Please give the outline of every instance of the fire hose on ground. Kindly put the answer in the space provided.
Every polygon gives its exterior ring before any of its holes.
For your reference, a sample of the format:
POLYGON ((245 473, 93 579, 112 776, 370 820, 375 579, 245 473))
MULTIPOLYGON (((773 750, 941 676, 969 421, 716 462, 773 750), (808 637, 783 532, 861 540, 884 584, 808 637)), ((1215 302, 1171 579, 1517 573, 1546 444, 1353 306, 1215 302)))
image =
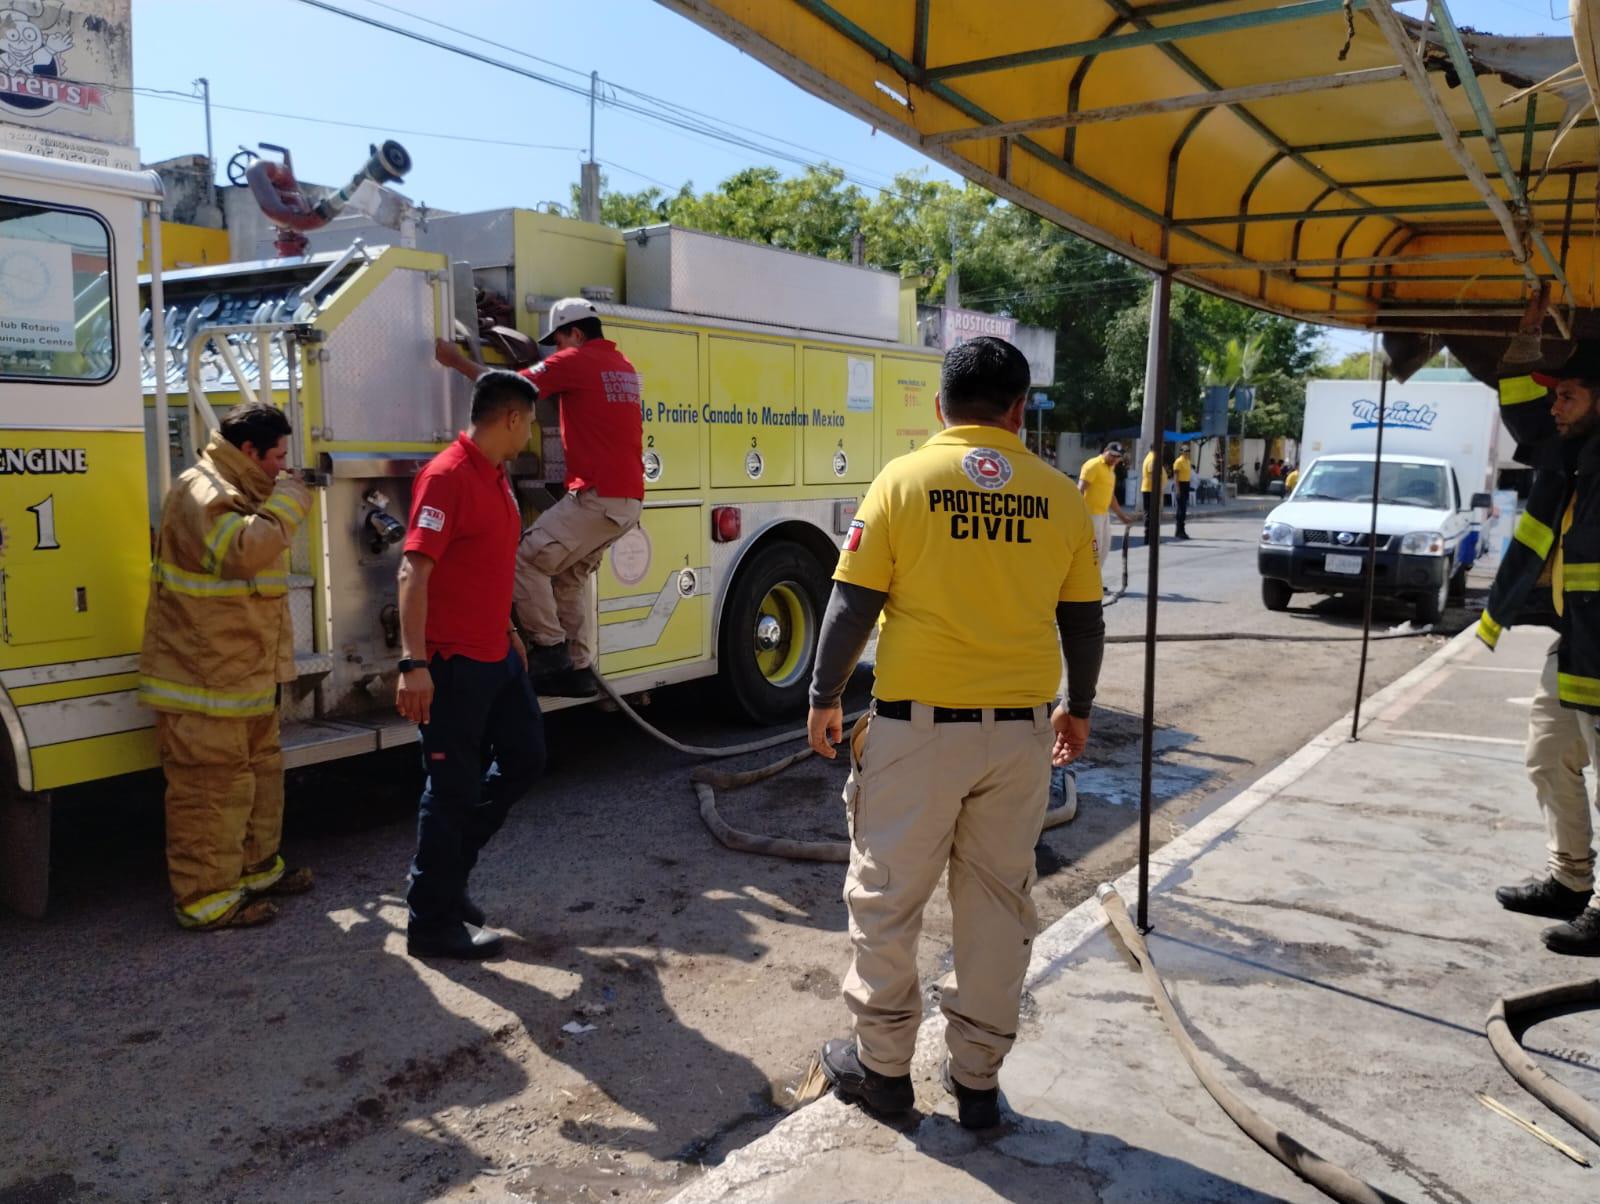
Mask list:
POLYGON ((1349 1204, 1400 1204, 1400 1199, 1364 1181, 1341 1166, 1327 1161, 1253 1110, 1229 1088, 1203 1059, 1193 1038, 1178 1013, 1153 962, 1146 943, 1114 886, 1103 884, 1097 895, 1117 937, 1126 951, 1137 961, 1154 1003, 1184 1058, 1203 1086, 1244 1133, 1296 1175, 1331 1198, 1349 1204))
POLYGON ((1496 1001, 1486 1021, 1486 1036, 1505 1070, 1529 1093, 1600 1146, 1600 1108, 1577 1094, 1538 1066, 1520 1043, 1520 1036, 1532 1023, 1545 1016, 1600 1007, 1600 979, 1585 979, 1507 996, 1496 1001))
MULTIPOLYGON (((850 847, 848 841, 822 841, 775 837, 741 830, 726 822, 718 809, 716 792, 750 786, 773 777, 813 754, 808 747, 762 767, 732 774, 701 766, 691 771, 690 780, 697 795, 701 819, 718 842, 735 851, 800 860, 848 863, 850 847)), ((697 758, 717 760, 751 754, 806 738, 803 728, 736 745, 711 747, 685 744, 664 733, 640 715, 605 677, 595 674, 605 696, 645 734, 680 753, 697 758)), ((1336 642, 1359 641, 1361 636, 1247 632, 1158 633, 1157 643, 1234 641, 1291 642, 1336 642)), ((1048 809, 1044 823, 1044 831, 1068 822, 1076 815, 1075 780, 1068 774, 1067 783, 1071 804, 1048 809)), ((1130 539, 1123 535, 1121 586, 1103 605, 1112 606, 1128 592, 1130 539)), ((1372 635, 1373 640, 1416 638, 1433 633, 1432 626, 1372 635)), ((1107 644, 1144 643, 1142 635, 1108 635, 1107 644)), ((846 716, 846 723, 853 722, 862 712, 846 716)))

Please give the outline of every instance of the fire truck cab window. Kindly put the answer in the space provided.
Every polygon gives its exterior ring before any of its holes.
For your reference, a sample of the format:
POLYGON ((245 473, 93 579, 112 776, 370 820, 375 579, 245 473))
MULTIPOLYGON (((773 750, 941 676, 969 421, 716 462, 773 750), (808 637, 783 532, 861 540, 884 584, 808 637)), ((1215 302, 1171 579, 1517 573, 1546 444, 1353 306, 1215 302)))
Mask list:
POLYGON ((116 348, 112 307, 112 249, 109 229, 99 217, 82 211, 57 208, 0 197, 0 378, 83 383, 108 380, 114 373, 116 348))

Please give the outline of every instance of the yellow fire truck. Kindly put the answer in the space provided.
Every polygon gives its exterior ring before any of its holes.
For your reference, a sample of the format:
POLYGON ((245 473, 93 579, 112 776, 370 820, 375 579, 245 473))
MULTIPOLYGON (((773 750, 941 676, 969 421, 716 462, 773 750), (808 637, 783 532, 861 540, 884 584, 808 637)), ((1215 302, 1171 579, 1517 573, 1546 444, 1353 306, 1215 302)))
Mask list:
MULTIPOLYGON (((892 274, 665 227, 624 232, 522 209, 418 219, 395 193, 375 198, 402 213, 390 246, 369 245, 338 221, 316 232, 304 253, 162 272, 161 181, 150 173, 50 156, 69 144, 92 159, 91 138, 0 151, 0 653, 0 898, 29 913, 44 907, 51 791, 156 766, 152 716, 134 700, 153 521, 170 478, 191 462, 221 413, 244 398, 270 400, 286 409, 294 429, 292 463, 314 484, 315 510, 290 558, 298 679, 284 696, 285 761, 293 767, 414 741, 391 707, 399 642, 394 577, 413 474, 466 423, 466 384, 432 362, 434 338, 476 334, 474 297, 502 297, 517 332, 536 336, 551 298, 580 293, 597 301, 608 331, 643 374, 647 493, 641 526, 610 549, 595 581, 601 672, 627 694, 719 673, 734 706, 766 721, 801 710, 836 547, 876 469, 933 433, 938 354, 917 343, 915 296, 892 274), (144 235, 151 272, 141 288, 135 267, 144 235)), ((513 468, 529 516, 556 498, 564 475, 553 412, 541 412, 541 435, 513 468)), ((126 49, 126 0, 101 0, 99 26, 70 13, 74 37, 90 42, 110 18, 126 49)))

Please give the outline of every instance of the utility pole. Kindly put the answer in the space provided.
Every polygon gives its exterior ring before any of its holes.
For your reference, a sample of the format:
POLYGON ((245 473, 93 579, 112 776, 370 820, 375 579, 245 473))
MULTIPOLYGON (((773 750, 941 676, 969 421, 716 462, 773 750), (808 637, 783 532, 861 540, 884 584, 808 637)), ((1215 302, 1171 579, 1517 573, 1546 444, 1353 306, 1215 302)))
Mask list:
POLYGON ((591 85, 589 111, 589 140, 587 161, 581 166, 580 189, 580 220, 598 224, 601 220, 600 197, 600 177, 599 166, 595 158, 595 134, 598 87, 598 71, 591 71, 591 85))
POLYGON ((216 205, 216 175, 213 142, 212 114, 209 81, 207 77, 199 77, 191 83, 200 89, 203 102, 206 137, 206 151, 208 182, 207 196, 210 203, 216 205))
POLYGON ((945 294, 945 308, 953 310, 959 308, 959 274, 957 266, 958 238, 955 216, 952 214, 949 222, 950 250, 950 269, 947 279, 945 294))

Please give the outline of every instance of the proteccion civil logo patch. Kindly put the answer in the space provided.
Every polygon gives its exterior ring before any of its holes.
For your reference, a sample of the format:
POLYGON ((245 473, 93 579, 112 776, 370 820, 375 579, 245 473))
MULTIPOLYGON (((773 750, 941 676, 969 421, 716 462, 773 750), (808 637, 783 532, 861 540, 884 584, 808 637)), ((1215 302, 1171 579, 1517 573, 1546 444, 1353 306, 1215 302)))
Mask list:
POLYGON ((974 448, 962 458, 961 466, 966 475, 981 489, 996 490, 1008 483, 1013 474, 1012 465, 999 451, 989 448, 974 448))

